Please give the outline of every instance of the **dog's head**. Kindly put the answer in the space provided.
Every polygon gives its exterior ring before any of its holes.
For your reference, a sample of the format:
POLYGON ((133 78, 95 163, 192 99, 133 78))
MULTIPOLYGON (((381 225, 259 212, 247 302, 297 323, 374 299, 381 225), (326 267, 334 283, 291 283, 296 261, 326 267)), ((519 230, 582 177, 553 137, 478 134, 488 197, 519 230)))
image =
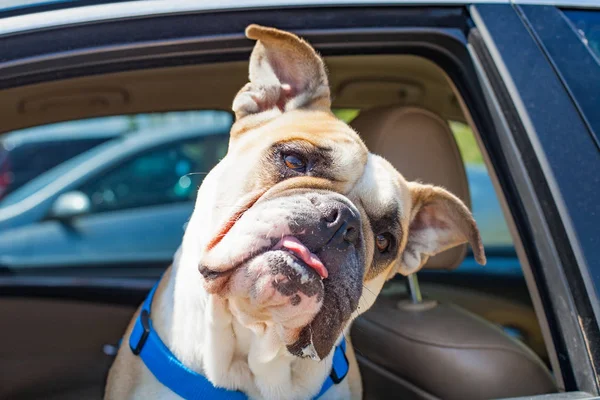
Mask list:
POLYGON ((233 103, 236 118, 227 155, 206 177, 200 189, 195 210, 187 230, 184 243, 194 247, 205 288, 210 293, 225 298, 233 315, 242 324, 258 332, 272 329, 293 355, 322 359, 330 352, 343 330, 353 318, 371 306, 376 296, 361 297, 364 291, 377 295, 386 279, 397 273, 410 274, 420 269, 430 256, 468 241, 472 245, 477 262, 486 262, 480 236, 470 212, 459 199, 441 188, 407 181, 385 160, 369 152, 356 132, 332 114, 328 80, 323 62, 310 45, 288 32, 252 25, 245 30, 248 37, 257 41, 250 60, 249 83, 240 90, 233 103))

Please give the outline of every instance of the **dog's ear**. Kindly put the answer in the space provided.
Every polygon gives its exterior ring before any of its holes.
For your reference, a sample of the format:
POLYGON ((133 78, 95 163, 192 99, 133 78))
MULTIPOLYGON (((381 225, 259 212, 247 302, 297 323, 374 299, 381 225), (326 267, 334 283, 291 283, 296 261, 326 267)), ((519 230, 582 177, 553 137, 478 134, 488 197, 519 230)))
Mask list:
POLYGON ((474 257, 479 264, 485 265, 486 259, 480 235, 475 221, 470 211, 461 200, 449 192, 439 187, 411 182, 409 184, 412 200, 411 216, 406 247, 401 256, 399 272, 406 275, 416 272, 426 263, 429 257, 448 249, 464 243, 469 242, 473 250, 474 257))
POLYGON ((308 43, 291 33, 272 28, 255 25, 249 25, 246 30, 246 36, 251 39, 257 40, 250 59, 249 72, 249 82, 238 93, 233 103, 232 108, 236 115, 237 120, 247 116, 269 110, 276 110, 280 112, 300 108, 329 110, 331 105, 329 84, 324 63, 317 53, 308 43))

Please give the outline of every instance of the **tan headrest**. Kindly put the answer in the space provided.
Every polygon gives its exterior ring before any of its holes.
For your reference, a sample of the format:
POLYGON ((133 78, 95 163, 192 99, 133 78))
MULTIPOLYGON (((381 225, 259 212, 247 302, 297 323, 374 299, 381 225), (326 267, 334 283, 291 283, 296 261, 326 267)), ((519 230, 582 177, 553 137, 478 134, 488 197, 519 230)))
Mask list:
MULTIPOLYGON (((467 178, 463 162, 455 140, 447 122, 432 112, 419 108, 394 106, 394 107, 377 108, 361 112, 351 125, 361 135, 370 151, 385 158, 396 167, 401 174, 409 181, 416 180, 426 183, 442 186, 460 198, 471 209, 471 204, 467 178)), ((454 269, 462 262, 466 254, 466 245, 461 245, 430 258, 424 268, 435 269, 454 269)))

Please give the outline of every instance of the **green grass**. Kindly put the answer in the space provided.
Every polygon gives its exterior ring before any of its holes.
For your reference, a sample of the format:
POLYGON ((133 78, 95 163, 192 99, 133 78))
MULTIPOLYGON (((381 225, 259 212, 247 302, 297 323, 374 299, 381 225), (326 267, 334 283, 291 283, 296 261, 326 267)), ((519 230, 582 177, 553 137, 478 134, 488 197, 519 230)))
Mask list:
POLYGON ((483 158, 473 133, 469 126, 463 123, 450 121, 449 124, 454 136, 465 164, 484 164, 483 158))
POLYGON ((359 113, 359 110, 355 109, 334 109, 333 112, 336 116, 338 118, 346 123, 350 123, 359 113))

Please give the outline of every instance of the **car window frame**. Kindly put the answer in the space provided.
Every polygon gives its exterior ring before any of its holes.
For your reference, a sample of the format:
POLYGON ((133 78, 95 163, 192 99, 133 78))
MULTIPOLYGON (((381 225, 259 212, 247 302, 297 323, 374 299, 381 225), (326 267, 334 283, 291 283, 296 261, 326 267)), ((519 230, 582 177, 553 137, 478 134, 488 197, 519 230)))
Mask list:
POLYGON ((521 206, 511 208, 523 246, 518 249, 521 258, 529 263, 523 267, 536 310, 549 345, 556 348, 549 352, 559 385, 569 391, 583 390, 596 395, 599 391, 598 378, 595 371, 600 362, 598 355, 589 349, 589 343, 596 343, 600 339, 599 321, 596 311, 599 305, 591 282, 589 262, 599 256, 598 248, 590 247, 578 235, 587 230, 600 215, 590 216, 587 211, 589 196, 580 189, 596 191, 600 188, 589 188, 587 176, 594 170, 572 169, 573 165, 585 162, 592 166, 599 163, 595 143, 570 96, 532 34, 527 20, 518 6, 508 7, 495 4, 474 5, 469 8, 475 27, 469 36, 469 44, 495 128, 500 133, 498 146, 507 158, 507 164, 499 167, 505 169, 506 175, 498 177, 510 179, 518 197, 511 200, 521 206), (536 229, 529 231, 523 230, 525 221, 536 229), (572 133, 568 142, 564 142, 564 131, 572 133), (568 191, 566 187, 578 187, 580 191, 568 191))

